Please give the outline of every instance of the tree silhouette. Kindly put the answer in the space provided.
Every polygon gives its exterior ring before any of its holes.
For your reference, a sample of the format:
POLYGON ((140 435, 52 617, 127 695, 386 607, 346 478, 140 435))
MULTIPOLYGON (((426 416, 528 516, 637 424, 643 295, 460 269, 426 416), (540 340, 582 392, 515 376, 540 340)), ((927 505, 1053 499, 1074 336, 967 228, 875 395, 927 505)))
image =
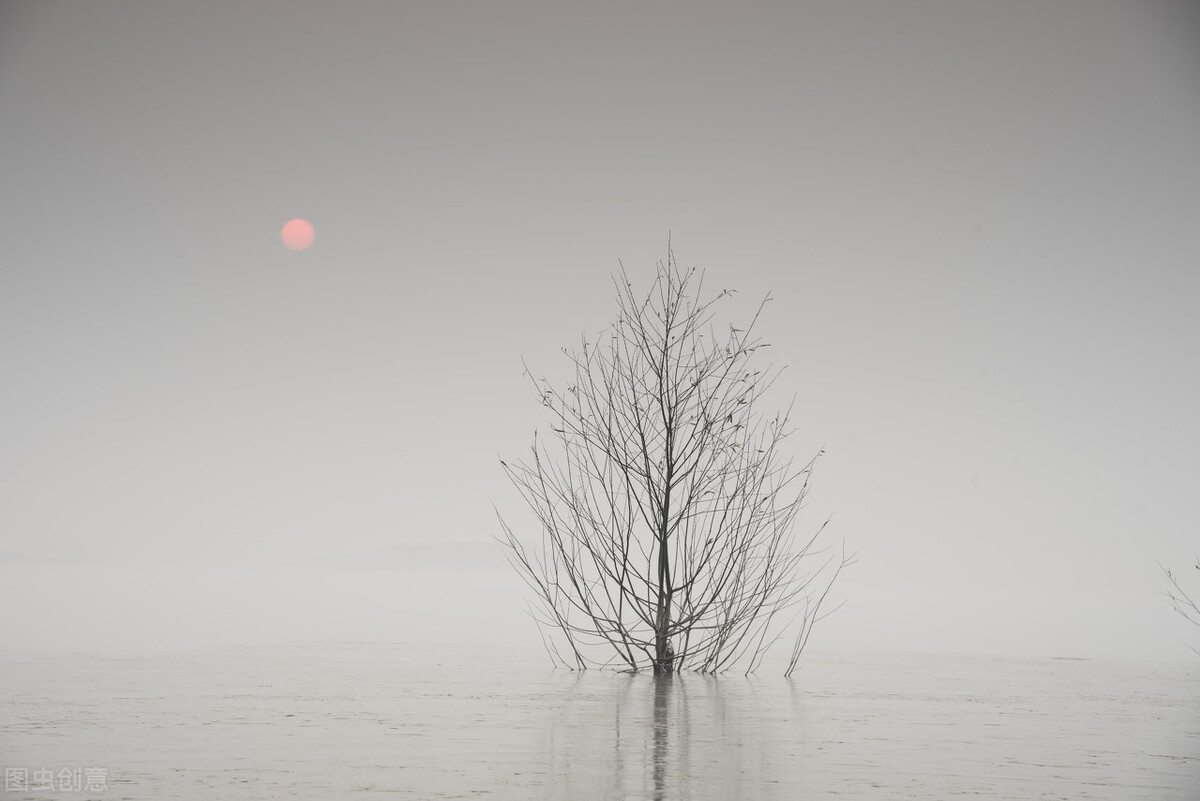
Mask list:
POLYGON ((790 675, 807 641, 834 579, 853 560, 817 546, 825 525, 797 544, 791 532, 805 498, 816 457, 797 468, 784 451, 791 409, 770 416, 759 413, 760 402, 781 371, 756 365, 759 351, 767 347, 753 332, 768 296, 745 327, 716 333, 713 306, 733 293, 727 289, 703 300, 703 275, 678 266, 670 249, 649 293, 636 294, 623 268, 614 278, 619 312, 615 324, 592 342, 584 338, 578 351, 564 351, 574 366, 574 381, 561 390, 529 373, 541 403, 554 415, 549 444, 535 433, 528 461, 501 464, 540 524, 541 545, 527 548, 501 516, 502 538, 510 561, 534 592, 533 612, 554 661, 578 668, 620 665, 635 671, 650 666, 657 675, 687 669, 717 673, 742 665, 747 673, 756 670, 768 648, 782 637, 791 637, 790 675))
MULTIPOLYGON (((1200 607, 1181 587, 1178 579, 1171 570, 1160 564, 1169 585, 1165 594, 1171 601, 1175 610, 1193 625, 1200 626, 1200 607)), ((1200 570, 1200 558, 1196 558, 1195 569, 1200 570)), ((1200 649, 1190 645, 1194 651, 1200 654, 1200 649)))

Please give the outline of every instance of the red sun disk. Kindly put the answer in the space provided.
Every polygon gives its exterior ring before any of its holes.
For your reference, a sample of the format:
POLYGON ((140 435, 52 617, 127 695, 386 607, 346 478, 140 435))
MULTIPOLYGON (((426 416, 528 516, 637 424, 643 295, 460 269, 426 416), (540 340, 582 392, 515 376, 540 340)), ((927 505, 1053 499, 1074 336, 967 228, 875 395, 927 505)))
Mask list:
POLYGON ((301 218, 296 218, 288 221, 281 230, 280 237, 283 244, 292 251, 303 251, 312 245, 315 237, 315 232, 311 222, 301 218))

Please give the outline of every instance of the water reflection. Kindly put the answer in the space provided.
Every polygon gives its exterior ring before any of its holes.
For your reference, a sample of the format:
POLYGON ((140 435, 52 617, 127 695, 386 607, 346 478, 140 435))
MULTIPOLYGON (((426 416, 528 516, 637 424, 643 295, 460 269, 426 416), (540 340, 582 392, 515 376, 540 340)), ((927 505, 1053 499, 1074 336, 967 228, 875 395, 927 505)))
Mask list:
POLYGON ((546 733, 549 765, 546 797, 646 799, 650 801, 688 801, 731 797, 795 798, 796 780, 803 773, 794 756, 800 732, 798 699, 785 692, 759 693, 753 680, 708 677, 692 674, 664 676, 617 674, 592 671, 572 677, 561 684, 546 733))
POLYGON ((653 784, 655 801, 664 801, 667 783, 666 775, 668 762, 670 758, 668 739, 670 734, 668 709, 671 698, 671 691, 678 685, 681 699, 686 698, 681 682, 675 682, 676 676, 672 674, 651 677, 654 690, 653 751, 652 764, 653 784))
POLYGON ((84 763, 108 767, 112 791, 132 801, 211 796, 229 801, 321 799, 374 795, 429 799, 484 795, 497 801, 624 799, 675 801, 836 797, 870 800, 975 796, 1004 801, 1086 797, 1168 799, 1199 799, 1200 671, 1189 665, 889 655, 814 656, 792 682, 775 676, 709 678, 688 673, 667 679, 596 671, 573 675, 467 648, 457 656, 404 646, 343 645, 317 650, 305 645, 147 658, 0 654, 0 682, 10 709, 0 721, 0 753, 11 766, 84 763))

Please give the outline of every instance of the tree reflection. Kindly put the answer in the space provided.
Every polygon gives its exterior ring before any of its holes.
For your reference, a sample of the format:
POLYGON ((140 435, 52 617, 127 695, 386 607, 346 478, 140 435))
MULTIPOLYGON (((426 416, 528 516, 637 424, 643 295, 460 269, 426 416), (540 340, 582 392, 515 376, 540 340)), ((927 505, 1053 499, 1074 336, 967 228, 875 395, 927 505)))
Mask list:
POLYGON ((654 687, 653 700, 653 728, 652 769, 653 797, 655 801, 664 801, 666 797, 668 764, 670 760, 670 704, 672 691, 679 687, 680 696, 683 696, 682 681, 676 681, 677 675, 668 673, 651 677, 654 687))
POLYGON ((547 798, 599 799, 618 798, 664 801, 694 801, 735 798, 791 798, 802 775, 794 754, 797 743, 780 734, 798 734, 800 723, 793 711, 788 685, 780 684, 765 694, 757 682, 740 678, 712 677, 689 673, 656 675, 586 671, 564 683, 546 735, 549 755, 547 798))

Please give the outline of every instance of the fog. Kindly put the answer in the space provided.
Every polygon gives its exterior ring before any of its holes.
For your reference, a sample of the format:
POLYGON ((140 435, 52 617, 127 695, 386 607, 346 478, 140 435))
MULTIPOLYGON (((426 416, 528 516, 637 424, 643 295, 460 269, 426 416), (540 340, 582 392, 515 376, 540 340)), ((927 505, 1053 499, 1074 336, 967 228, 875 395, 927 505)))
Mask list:
POLYGON ((520 497, 506 484, 497 459, 521 455, 545 419, 522 369, 562 378, 561 348, 613 321, 612 274, 622 261, 635 281, 647 281, 670 236, 678 261, 706 270, 710 288, 738 288, 727 317, 735 325, 769 292, 774 296, 761 330, 781 366, 780 404, 796 395, 794 452, 803 461, 824 448, 798 534, 821 525, 860 557, 832 594, 846 605, 814 632, 811 648, 1186 660, 1200 635, 1170 610, 1159 560, 1199 590, 1197 519, 1200 251, 1200 25, 1194 4, 1078 2, 603 5, 416 3, 3 4, 0 21, 0 398, 0 637, 8 650, 157 651, 216 643, 306 640, 515 640, 539 647, 518 583, 498 554, 495 506, 521 525, 520 497), (300 254, 280 245, 279 227, 297 215, 314 222, 316 243, 300 254))

